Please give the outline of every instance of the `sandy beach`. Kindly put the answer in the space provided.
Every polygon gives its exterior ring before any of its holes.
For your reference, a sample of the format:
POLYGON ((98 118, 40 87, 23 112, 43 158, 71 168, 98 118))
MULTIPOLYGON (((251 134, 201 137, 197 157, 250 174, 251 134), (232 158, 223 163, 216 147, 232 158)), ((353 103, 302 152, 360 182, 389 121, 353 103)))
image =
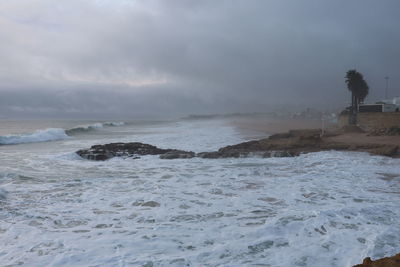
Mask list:
POLYGON ((333 136, 327 136, 326 140, 333 142, 341 143, 351 145, 351 144, 358 145, 371 145, 375 144, 384 145, 400 145, 400 135, 386 136, 388 135, 380 136, 375 136, 368 133, 356 132, 340 131, 336 124, 328 124, 318 120, 295 118, 297 119, 285 118, 274 118, 266 116, 245 116, 241 117, 233 118, 230 123, 236 127, 241 131, 245 133, 257 132, 266 134, 266 136, 273 134, 282 133, 292 130, 319 129, 323 128, 328 133, 334 133, 333 136))

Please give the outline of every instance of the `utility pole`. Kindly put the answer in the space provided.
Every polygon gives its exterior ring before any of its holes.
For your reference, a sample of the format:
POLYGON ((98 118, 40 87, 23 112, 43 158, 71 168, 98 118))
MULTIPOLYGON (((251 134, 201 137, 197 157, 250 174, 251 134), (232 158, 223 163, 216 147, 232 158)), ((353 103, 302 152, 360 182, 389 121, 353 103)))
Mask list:
POLYGON ((386 82, 385 95, 385 100, 389 99, 388 98, 388 94, 389 80, 389 76, 386 76, 385 78, 386 82))

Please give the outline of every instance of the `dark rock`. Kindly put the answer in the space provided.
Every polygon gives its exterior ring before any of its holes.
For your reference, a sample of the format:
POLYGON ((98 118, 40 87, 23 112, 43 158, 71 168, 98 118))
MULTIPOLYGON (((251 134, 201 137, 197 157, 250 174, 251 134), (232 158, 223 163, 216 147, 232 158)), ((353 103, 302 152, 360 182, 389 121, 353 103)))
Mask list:
POLYGON ((249 152, 247 151, 232 149, 230 150, 226 150, 222 152, 218 152, 221 153, 221 158, 236 158, 243 157, 247 156, 249 152))
POLYGON ((89 160, 102 161, 106 160, 112 157, 114 157, 106 153, 92 153, 84 155, 82 155, 78 153, 78 155, 89 160))
POLYGON ((250 141, 234 145, 227 146, 219 149, 218 152, 225 153, 229 152, 230 151, 242 151, 242 152, 251 150, 252 151, 262 150, 262 148, 261 144, 259 140, 254 140, 256 141, 250 141))
POLYGON ((161 204, 155 201, 148 201, 143 203, 142 202, 141 206, 148 207, 159 207, 160 205, 161 204))
POLYGON ((137 201, 133 203, 132 202, 132 206, 136 206, 151 207, 159 207, 160 205, 161 204, 155 201, 150 201, 144 202, 142 199, 141 201, 137 201))
POLYGON ((248 155, 248 153, 249 152, 240 150, 232 149, 227 149, 222 151, 206 152, 202 152, 197 154, 197 157, 204 158, 214 159, 221 158, 235 158, 244 157, 248 155))
POLYGON ((352 267, 400 267, 400 253, 396 255, 391 257, 388 257, 376 260, 377 261, 372 261, 370 257, 368 257, 364 259, 362 264, 359 264, 352 267))
POLYGON ((173 150, 169 149, 161 149, 151 145, 137 142, 131 143, 113 143, 102 145, 95 145, 88 149, 79 150, 76 153, 83 158, 91 160, 96 160, 100 161, 109 159, 115 157, 136 157, 140 155, 157 155, 164 154, 173 150))
POLYGON ((102 161, 115 157, 130 157, 134 159, 140 158, 137 156, 146 155, 162 155, 159 157, 164 159, 187 158, 193 158, 195 155, 195 153, 190 151, 185 151, 173 149, 161 149, 155 146, 141 143, 137 142, 131 143, 113 143, 101 145, 95 145, 88 149, 79 150, 76 153, 83 158, 91 160, 102 161))
POLYGON ((173 150, 161 155, 160 154, 160 159, 172 159, 187 158, 191 158, 195 157, 195 153, 190 151, 174 150, 173 150))
POLYGON ((384 156, 387 156, 392 157, 397 156, 400 151, 399 147, 394 145, 388 145, 384 146, 370 150, 369 152, 372 154, 384 156))
POLYGON ((299 130, 291 130, 288 132, 284 133, 280 133, 269 136, 269 140, 283 139, 290 138, 298 137, 305 138, 316 137, 318 138, 321 134, 321 130, 319 129, 303 129, 299 130))
POLYGON ((220 149, 216 152, 200 153, 197 155, 201 157, 212 158, 241 157, 245 157, 251 155, 260 155, 263 157, 290 157, 297 156, 301 153, 313 152, 322 150, 323 142, 320 134, 321 130, 293 130, 286 133, 272 135, 268 138, 264 139, 246 142, 235 145, 227 146, 220 149))
POLYGON ((204 158, 215 159, 223 157, 221 156, 223 155, 219 152, 202 152, 197 154, 197 157, 204 158))

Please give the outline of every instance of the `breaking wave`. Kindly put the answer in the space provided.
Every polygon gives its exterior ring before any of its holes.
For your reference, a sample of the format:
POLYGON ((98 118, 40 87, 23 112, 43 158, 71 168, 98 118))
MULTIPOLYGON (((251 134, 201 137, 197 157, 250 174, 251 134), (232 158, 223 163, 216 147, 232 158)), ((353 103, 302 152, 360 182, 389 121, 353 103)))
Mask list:
POLYGON ((80 126, 66 130, 65 131, 67 135, 72 135, 81 133, 91 131, 96 129, 103 128, 104 127, 102 123, 95 123, 95 124, 84 126, 80 126))
POLYGON ((0 145, 10 145, 28 143, 46 142, 51 141, 55 141, 69 139, 73 135, 86 132, 105 127, 122 126, 126 124, 123 122, 106 122, 102 123, 97 123, 85 126, 80 126, 72 128, 67 130, 60 128, 50 128, 36 131, 32 133, 0 136, 0 145))
POLYGON ((28 134, 8 135, 4 136, 0 136, 0 144, 3 145, 7 145, 27 143, 31 143, 51 141, 61 140, 70 138, 66 133, 64 129, 58 128, 49 128, 51 129, 38 130, 33 133, 28 134))
POLYGON ((80 126, 69 129, 65 131, 67 135, 72 135, 87 132, 101 128, 108 127, 114 127, 121 126, 125 125, 125 122, 105 122, 103 123, 96 123, 89 125, 80 126))

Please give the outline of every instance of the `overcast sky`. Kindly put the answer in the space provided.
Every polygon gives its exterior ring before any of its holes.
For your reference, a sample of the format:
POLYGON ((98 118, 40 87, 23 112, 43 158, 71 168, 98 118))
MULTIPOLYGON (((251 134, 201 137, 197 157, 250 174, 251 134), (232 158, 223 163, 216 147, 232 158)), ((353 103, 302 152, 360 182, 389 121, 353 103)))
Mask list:
POLYGON ((363 73, 370 87, 369 102, 384 98, 385 76, 389 75, 389 96, 400 95, 400 0, 338 0, 332 1, 310 0, 100 0, 0 0, 0 117, 15 116, 40 116, 87 117, 145 115, 161 116, 200 113, 267 111, 278 108, 300 109, 308 106, 321 108, 344 107, 351 99, 344 83, 345 72, 352 67, 363 73))

